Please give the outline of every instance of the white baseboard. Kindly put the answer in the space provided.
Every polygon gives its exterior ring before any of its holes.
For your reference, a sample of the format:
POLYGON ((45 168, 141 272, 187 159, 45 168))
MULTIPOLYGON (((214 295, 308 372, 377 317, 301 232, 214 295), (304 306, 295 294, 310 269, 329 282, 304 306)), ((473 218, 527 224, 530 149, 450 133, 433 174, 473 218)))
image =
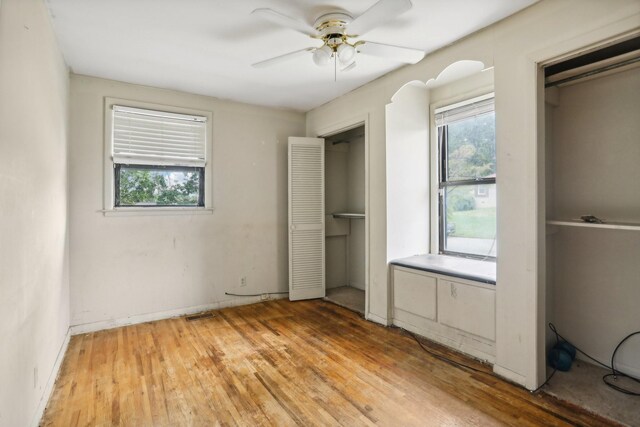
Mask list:
MULTIPOLYGON (((252 304, 262 301, 261 297, 238 297, 227 300, 202 305, 180 308, 164 311, 149 313, 132 315, 127 317, 74 325, 69 328, 72 336, 131 325, 183 316, 200 312, 220 309, 228 307, 252 304)), ((276 299, 287 298, 286 294, 280 295, 270 295, 270 299, 276 299)))
POLYGON ((379 316, 372 313, 369 313, 364 317, 368 320, 385 326, 389 326, 389 324, 388 319, 379 316))
POLYGON ((526 388, 526 378, 522 375, 494 363, 493 369, 494 373, 510 381, 520 385, 526 388))
MULTIPOLYGON (((397 319, 393 319, 393 324, 412 333, 419 335, 427 339, 450 348, 455 351, 462 353, 486 363, 493 364, 495 363, 495 355, 478 348, 469 345, 469 338, 465 336, 465 341, 460 340, 460 335, 458 335, 458 339, 443 335, 435 331, 419 327, 407 322, 397 319)), ((493 347, 489 348, 485 343, 484 345, 486 349, 493 350, 493 347)))
POLYGON ((56 381, 70 341, 70 329, 67 329, 66 335, 60 348, 46 384, 37 407, 31 421, 30 425, 34 427, 38 427, 43 416, 47 405, 52 393, 55 382, 56 381))

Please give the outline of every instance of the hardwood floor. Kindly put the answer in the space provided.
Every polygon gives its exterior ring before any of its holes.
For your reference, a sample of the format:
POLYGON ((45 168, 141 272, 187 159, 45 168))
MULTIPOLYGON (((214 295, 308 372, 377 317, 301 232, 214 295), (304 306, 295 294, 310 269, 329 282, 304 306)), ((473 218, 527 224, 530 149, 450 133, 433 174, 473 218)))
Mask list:
MULTIPOLYGON (((387 328, 365 321, 352 312, 321 300, 297 302, 279 300, 212 312, 214 317, 191 321, 179 318, 136 325, 72 337, 58 380, 41 424, 45 426, 107 426, 304 425, 471 426, 610 425, 603 420, 544 396, 539 396, 487 374, 464 370, 437 359, 422 350, 412 337, 395 328, 387 328)), ((430 350, 489 372, 487 367, 426 341, 430 350)))

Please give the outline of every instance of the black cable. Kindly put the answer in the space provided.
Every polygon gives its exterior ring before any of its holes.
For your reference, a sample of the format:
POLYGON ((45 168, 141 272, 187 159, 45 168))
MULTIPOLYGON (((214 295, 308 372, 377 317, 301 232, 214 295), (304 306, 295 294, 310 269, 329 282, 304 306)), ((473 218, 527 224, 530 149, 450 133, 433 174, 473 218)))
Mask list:
POLYGON ((590 356, 568 340, 558 333, 553 323, 549 323, 549 327, 556 335, 558 337, 572 345, 576 350, 584 355, 601 366, 608 369, 611 369, 611 367, 590 356))
POLYGON ((615 348, 611 358, 611 367, 612 373, 604 375, 602 379, 605 384, 611 388, 622 393, 633 396, 640 396, 640 392, 631 391, 615 384, 609 382, 608 378, 612 377, 616 381, 618 377, 627 378, 637 383, 640 383, 640 379, 631 376, 627 374, 621 372, 615 369, 614 359, 617 352, 624 342, 633 336, 640 334, 640 331, 636 331, 626 336, 615 348))
POLYGON ((233 293, 225 292, 225 295, 243 297, 256 297, 264 295, 286 294, 290 293, 287 291, 283 291, 285 292, 270 292, 258 294, 237 294, 233 293))
MULTIPOLYGON (((422 343, 416 336, 415 334, 405 331, 418 343, 423 350, 432 356, 437 359, 445 362, 456 367, 470 370, 474 372, 481 373, 489 376, 494 377, 493 373, 478 369, 454 360, 448 358, 432 351, 426 348, 422 343)), ((531 392, 535 393, 548 383, 550 379, 554 376, 557 370, 555 368, 545 382, 536 389, 531 392)), ((556 340, 559 341, 557 334, 556 336, 556 340)))
MULTIPOLYGON (((587 354, 557 332, 556 326, 549 322, 549 327, 555 335, 556 339, 556 346, 562 340, 572 345, 578 351, 592 360, 608 369, 612 370, 612 374, 607 374, 602 378, 604 383, 613 389, 622 393, 634 396, 640 396, 640 393, 632 391, 608 382, 607 379, 611 377, 615 379, 618 377, 626 377, 636 382, 640 383, 640 379, 638 379, 615 369, 614 364, 615 355, 624 342, 633 336, 640 334, 640 331, 632 333, 625 337, 616 347, 612 355, 610 367, 587 354)), ((448 358, 440 354, 436 353, 425 347, 415 334, 405 330, 419 345, 422 349, 433 357, 448 364, 475 372, 482 373, 493 377, 493 374, 485 371, 448 358)), ((536 393, 542 388, 549 383, 558 370, 554 368, 553 372, 549 376, 539 387, 531 392, 536 393)))
POLYGON ((603 382, 609 387, 619 392, 633 396, 640 396, 640 392, 633 391, 609 382, 608 379, 612 377, 615 379, 619 378, 627 378, 635 382, 640 384, 640 379, 629 375, 615 369, 614 361, 616 354, 624 342, 633 336, 640 334, 640 331, 633 332, 620 341, 614 350, 611 359, 611 366, 607 365, 601 362, 589 355, 558 333, 553 323, 549 323, 549 327, 556 335, 556 339, 560 338, 573 346, 576 350, 595 362, 607 369, 611 370, 611 374, 607 374, 602 377, 603 382))
POLYGON ((532 393, 536 393, 541 389, 547 384, 549 383, 549 382, 553 377, 557 371, 558 370, 554 368, 552 372, 546 380, 539 387, 532 391, 532 393))
MULTIPOLYGON (((456 367, 471 370, 471 371, 484 374, 493 378, 496 376, 493 373, 478 369, 459 362, 453 360, 432 351, 426 348, 422 343, 416 336, 415 334, 405 331, 419 344, 422 349, 433 357, 437 359, 445 362, 456 367)), ((541 389, 545 385, 546 385, 556 372, 556 368, 544 383, 531 393, 535 393, 541 389)))
MULTIPOLYGON (((552 372, 549 376, 539 387, 532 391, 532 393, 536 393, 546 385, 553 377, 557 371, 557 368, 554 368, 552 372)), ((556 340, 556 346, 558 345, 560 341, 560 337, 555 327, 552 323, 549 323, 549 325, 550 329, 554 332, 556 340)))
POLYGON ((448 358, 432 351, 426 348, 422 343, 416 336, 416 335, 410 332, 405 330, 405 332, 409 334, 419 345, 423 350, 432 356, 437 359, 445 362, 451 365, 456 366, 460 368, 465 368, 472 371, 482 373, 493 376, 493 374, 467 365, 448 358))

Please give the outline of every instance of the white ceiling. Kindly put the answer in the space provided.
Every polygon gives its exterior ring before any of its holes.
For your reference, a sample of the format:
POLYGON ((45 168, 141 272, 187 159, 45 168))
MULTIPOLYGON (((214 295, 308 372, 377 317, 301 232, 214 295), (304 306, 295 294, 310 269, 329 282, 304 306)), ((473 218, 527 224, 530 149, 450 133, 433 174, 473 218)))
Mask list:
MULTIPOLYGON (((354 18, 374 4, 376 0, 81 0, 48 0, 57 36, 67 63, 75 73, 164 88, 173 89, 254 104, 289 108, 302 111, 308 111, 404 65, 369 56, 359 55, 357 68, 339 75, 334 83, 333 67, 321 68, 314 64, 310 55, 268 68, 254 69, 250 64, 272 57, 321 43, 299 33, 279 27, 250 14, 253 9, 268 7, 312 24, 319 15, 336 8, 347 10, 354 18)), ((393 21, 366 34, 362 39, 420 49, 430 52, 508 16, 532 4, 538 0, 413 0, 413 8, 393 21)))

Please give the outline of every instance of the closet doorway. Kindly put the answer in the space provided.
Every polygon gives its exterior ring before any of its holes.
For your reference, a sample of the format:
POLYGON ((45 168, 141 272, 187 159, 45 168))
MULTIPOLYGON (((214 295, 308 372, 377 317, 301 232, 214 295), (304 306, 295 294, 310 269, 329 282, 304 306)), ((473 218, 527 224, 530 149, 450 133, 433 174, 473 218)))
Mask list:
MULTIPOLYGON (((584 407, 623 424, 640 425, 637 397, 628 393, 640 393, 639 383, 631 378, 640 379, 640 338, 624 339, 640 328, 640 317, 636 304, 640 299, 640 167, 640 121, 640 101, 640 37, 635 37, 587 49, 545 66, 541 71, 544 75, 544 145, 540 146, 544 153, 540 158, 545 174, 545 185, 541 200, 545 210, 546 232, 542 243, 544 248, 545 316, 540 328, 546 331, 543 351, 552 360, 563 337, 581 350, 572 364, 560 367, 542 390, 558 398, 584 407), (553 324, 560 337, 549 328, 547 324, 553 324)), ((547 369, 548 378, 554 371, 550 365, 547 369)))
POLYGON ((325 260, 326 300, 365 315, 367 270, 366 237, 365 130, 365 125, 361 124, 356 127, 333 134, 325 137, 325 260))

